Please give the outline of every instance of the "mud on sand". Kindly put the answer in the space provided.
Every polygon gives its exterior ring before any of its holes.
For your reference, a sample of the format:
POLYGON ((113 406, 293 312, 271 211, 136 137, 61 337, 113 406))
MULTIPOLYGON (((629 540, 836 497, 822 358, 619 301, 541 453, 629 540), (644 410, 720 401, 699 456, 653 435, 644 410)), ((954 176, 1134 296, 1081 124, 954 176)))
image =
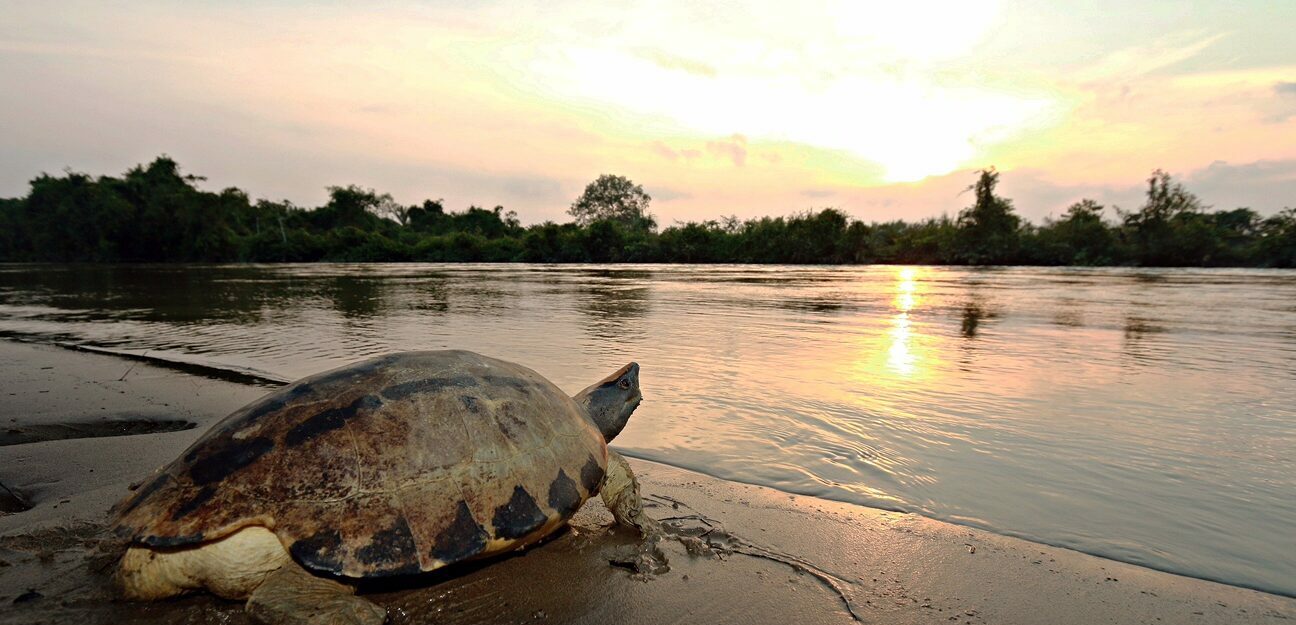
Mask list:
MULTIPOLYGON (((927 519, 728 482, 659 464, 632 460, 653 515, 673 528, 679 539, 663 543, 671 570, 657 575, 638 574, 628 566, 637 539, 616 527, 598 500, 586 504, 565 532, 527 551, 485 562, 362 587, 367 596, 388 609, 391 623, 785 623, 1290 623, 1296 616, 1294 599, 1174 575, 927 519)), ((213 379, 102 355, 0 340, 0 423, 8 432, 0 456, 0 623, 247 623, 241 604, 199 595, 153 605, 114 602, 105 581, 118 546, 104 540, 104 514, 132 483, 177 455, 215 421, 268 389, 213 379)))

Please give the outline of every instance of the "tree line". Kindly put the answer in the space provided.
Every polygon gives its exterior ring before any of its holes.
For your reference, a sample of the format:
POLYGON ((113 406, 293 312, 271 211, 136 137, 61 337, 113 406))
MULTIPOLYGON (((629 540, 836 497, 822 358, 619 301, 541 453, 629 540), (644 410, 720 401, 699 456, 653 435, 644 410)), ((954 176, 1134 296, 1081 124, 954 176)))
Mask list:
POLYGON ((801 264, 892 263, 978 265, 1084 265, 1296 267, 1296 208, 1264 218, 1251 209, 1210 210, 1170 175, 1158 170, 1150 176, 1143 206, 1131 212, 1082 199, 1060 216, 1035 225, 1015 214, 1011 200, 995 193, 1000 174, 992 169, 977 171, 969 205, 952 218, 864 223, 833 207, 781 217, 741 220, 735 217, 674 224, 660 229, 648 210, 651 197, 625 177, 605 175, 592 182, 569 208, 574 221, 523 226, 512 211, 472 206, 461 212, 447 211, 440 200, 402 206, 386 194, 355 186, 331 187, 325 205, 306 209, 285 201, 253 200, 242 190, 202 191, 195 186, 202 178, 183 174, 175 161, 165 156, 115 177, 68 173, 35 177, 26 196, 0 200, 0 260, 75 262, 301 262, 324 261, 774 263, 801 264))

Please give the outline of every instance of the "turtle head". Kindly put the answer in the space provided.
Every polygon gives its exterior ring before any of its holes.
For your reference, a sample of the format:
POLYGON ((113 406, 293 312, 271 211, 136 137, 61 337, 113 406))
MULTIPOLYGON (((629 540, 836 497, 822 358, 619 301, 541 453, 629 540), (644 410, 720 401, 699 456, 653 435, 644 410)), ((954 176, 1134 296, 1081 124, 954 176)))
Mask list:
POLYGON ((625 426, 629 418, 642 400, 639 384, 639 364, 631 362, 609 376, 584 389, 574 397, 575 401, 584 408, 589 416, 602 433, 606 441, 610 442, 625 426))

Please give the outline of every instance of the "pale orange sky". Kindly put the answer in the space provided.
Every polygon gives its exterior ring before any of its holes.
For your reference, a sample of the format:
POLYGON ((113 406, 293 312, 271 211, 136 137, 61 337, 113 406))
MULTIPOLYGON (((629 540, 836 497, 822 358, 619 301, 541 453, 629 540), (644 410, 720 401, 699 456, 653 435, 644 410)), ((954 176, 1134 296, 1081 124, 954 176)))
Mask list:
POLYGON ((0 137, 0 196, 22 195, 34 174, 65 169, 112 174, 166 152, 213 190, 234 185, 256 196, 318 205, 328 185, 354 183, 390 192, 402 203, 444 197, 449 208, 503 204, 527 222, 558 220, 585 184, 601 173, 625 174, 649 190, 659 222, 772 215, 834 205, 866 221, 958 213, 974 169, 993 165, 1003 172, 1003 192, 1031 219, 1059 213, 1082 196, 1136 208, 1146 174, 1164 167, 1217 208, 1249 206, 1266 213, 1296 204, 1296 47, 1288 27, 1296 21, 1296 3, 1103 1, 1076 10, 1069 2, 932 0, 905 3, 810 0, 796 2, 383 2, 351 7, 331 2, 0 2, 0 137))

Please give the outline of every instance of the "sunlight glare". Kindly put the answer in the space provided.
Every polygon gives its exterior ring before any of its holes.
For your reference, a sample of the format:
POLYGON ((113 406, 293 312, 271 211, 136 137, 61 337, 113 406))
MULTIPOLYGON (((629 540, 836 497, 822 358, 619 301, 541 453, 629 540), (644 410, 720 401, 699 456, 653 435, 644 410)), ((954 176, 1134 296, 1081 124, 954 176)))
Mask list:
POLYGON ((897 312, 892 319, 892 327, 890 333, 892 340, 888 353, 887 365, 892 370, 905 376, 911 376, 916 370, 917 357, 911 349, 910 343, 912 338, 910 312, 915 306, 916 277, 917 273, 915 269, 906 267, 897 272, 896 295, 894 303, 897 312))
MULTIPOLYGON (((601 111, 603 118, 636 126, 642 132, 687 133, 703 139, 741 134, 754 141, 790 142, 846 152, 882 166, 885 182, 910 182, 957 169, 976 158, 980 148, 1054 119, 1060 107, 1054 95, 971 86, 953 81, 927 63, 968 49, 984 36, 997 14, 996 2, 960 3, 930 0, 903 7, 849 2, 816 3, 810 16, 787 14, 790 31, 827 34, 810 44, 753 39, 756 35, 731 29, 714 32, 692 24, 679 24, 681 41, 669 51, 661 47, 659 34, 638 23, 615 35, 556 41, 516 50, 511 63, 527 69, 524 80, 561 102, 601 111)), ((669 16, 654 15, 648 25, 673 23, 669 16)))
POLYGON ((900 3, 875 3, 846 0, 835 3, 833 8, 837 22, 837 32, 844 37, 864 39, 895 51, 908 59, 929 60, 944 58, 963 53, 984 38, 998 16, 1000 7, 998 0, 917 0, 900 3))

